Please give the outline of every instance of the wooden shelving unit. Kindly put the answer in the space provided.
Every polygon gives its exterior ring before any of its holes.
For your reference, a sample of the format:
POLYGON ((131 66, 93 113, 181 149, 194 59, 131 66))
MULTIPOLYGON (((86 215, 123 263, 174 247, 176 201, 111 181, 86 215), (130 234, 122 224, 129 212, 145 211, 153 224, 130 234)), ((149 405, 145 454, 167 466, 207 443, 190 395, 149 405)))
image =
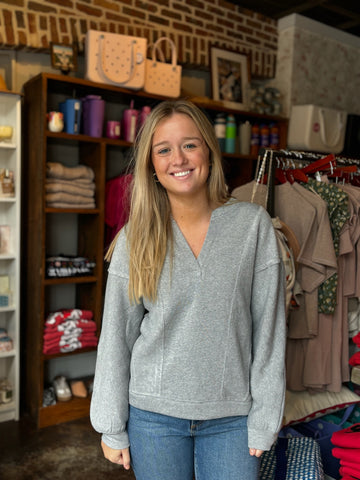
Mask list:
POLYGON ((21 303, 20 288, 20 249, 21 227, 21 118, 21 95, 8 92, 0 92, 0 116, 2 125, 9 125, 13 127, 13 134, 11 140, 0 142, 0 169, 10 169, 14 174, 15 190, 15 196, 11 198, 0 197, 0 225, 6 225, 10 227, 10 247, 9 252, 0 254, 0 275, 8 276, 10 288, 10 300, 8 305, 0 307, 0 327, 4 328, 13 342, 13 350, 0 352, 0 379, 7 379, 12 387, 12 401, 0 404, 0 422, 19 419, 20 391, 20 307, 21 303))
MULTIPOLYGON (((48 364, 60 357, 70 357, 75 364, 84 351, 80 349, 70 354, 54 355, 43 355, 43 339, 44 321, 48 313, 54 310, 54 291, 64 287, 73 289, 74 293, 71 297, 76 304, 64 305, 64 308, 81 308, 93 311, 99 334, 101 321, 104 285, 104 271, 103 258, 104 254, 105 192, 110 151, 120 155, 132 146, 126 141, 91 137, 81 134, 53 133, 48 131, 46 119, 47 112, 58 109, 59 102, 69 98, 82 98, 88 95, 101 95, 112 112, 112 119, 121 119, 123 110, 129 106, 131 99, 135 99, 136 109, 146 105, 152 106, 165 98, 101 84, 97 84, 81 79, 43 73, 27 82, 24 87, 25 152, 23 174, 24 179, 23 254, 24 261, 23 282, 26 298, 24 313, 26 324, 26 389, 27 409, 36 420, 38 426, 42 427, 86 416, 89 412, 89 398, 83 399, 75 398, 68 402, 59 402, 54 406, 42 407, 44 386, 50 380, 46 378, 48 364), (46 162, 52 160, 57 151, 66 153, 63 158, 64 165, 86 164, 95 171, 96 192, 95 197, 96 209, 56 209, 47 207, 45 201, 46 162), (45 259, 48 254, 54 254, 50 231, 57 223, 75 225, 75 229, 64 232, 64 237, 69 236, 75 246, 73 254, 85 256, 94 260, 96 264, 93 276, 55 279, 45 278, 45 259)), ((227 176, 238 184, 248 182, 252 177, 255 158, 250 156, 228 155, 224 158, 227 164, 227 176)), ((268 122, 279 120, 281 139, 286 138, 287 120, 282 118, 266 117, 255 115, 256 120, 268 122)), ((236 112, 237 119, 248 118, 248 112, 236 112)), ((217 113, 209 107, 209 116, 217 113)), ((124 169, 119 162, 118 175, 124 169)), ((57 244, 61 243, 61 239, 56 239, 57 244)))

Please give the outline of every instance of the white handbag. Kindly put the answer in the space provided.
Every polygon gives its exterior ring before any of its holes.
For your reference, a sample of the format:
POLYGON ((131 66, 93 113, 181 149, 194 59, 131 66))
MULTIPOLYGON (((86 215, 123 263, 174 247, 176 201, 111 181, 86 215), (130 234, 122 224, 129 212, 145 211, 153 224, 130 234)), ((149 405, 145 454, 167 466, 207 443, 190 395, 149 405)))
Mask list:
POLYGON ((343 150, 345 137, 347 113, 343 111, 312 105, 296 105, 292 107, 290 117, 287 143, 289 149, 314 151, 324 153, 339 153, 343 150))
POLYGON ((177 54, 176 47, 173 41, 166 37, 160 37, 152 46, 151 59, 146 59, 146 75, 144 89, 147 93, 156 94, 174 98, 179 97, 181 88, 181 79, 182 67, 177 64, 177 54), (171 63, 164 62, 165 56, 160 54, 160 61, 157 60, 157 53, 161 52, 159 45, 163 42, 167 42, 171 48, 171 63))
POLYGON ((145 79, 145 65, 147 45, 147 38, 129 36, 92 30, 89 30, 86 35, 85 42, 85 78, 94 82, 108 84, 137 90, 143 88, 145 79))

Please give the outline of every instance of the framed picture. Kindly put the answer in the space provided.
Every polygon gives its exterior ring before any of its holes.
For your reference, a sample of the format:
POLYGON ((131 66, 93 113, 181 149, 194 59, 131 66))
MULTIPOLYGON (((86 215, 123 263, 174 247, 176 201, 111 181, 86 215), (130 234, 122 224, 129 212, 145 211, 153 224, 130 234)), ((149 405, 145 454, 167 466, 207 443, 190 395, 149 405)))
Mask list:
POLYGON ((212 95, 214 100, 222 101, 226 107, 241 110, 246 110, 248 106, 247 103, 247 92, 250 79, 250 66, 249 55, 240 53, 211 46, 210 51, 211 78, 212 90, 212 95))
POLYGON ((75 44, 71 45, 59 44, 51 43, 51 63, 53 67, 60 70, 65 74, 71 71, 75 71, 77 68, 77 49, 75 44))

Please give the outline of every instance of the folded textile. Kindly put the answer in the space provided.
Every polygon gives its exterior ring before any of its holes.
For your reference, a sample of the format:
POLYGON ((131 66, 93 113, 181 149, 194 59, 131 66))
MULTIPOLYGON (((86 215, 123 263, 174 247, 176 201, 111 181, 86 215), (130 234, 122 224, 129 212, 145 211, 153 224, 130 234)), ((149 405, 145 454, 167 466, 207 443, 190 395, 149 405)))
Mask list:
POLYGON ((352 337, 352 341, 359 347, 360 347, 360 332, 358 333, 354 336, 352 337))
POLYGON ((349 360, 349 364, 352 366, 360 365, 360 351, 357 352, 351 356, 349 360))
POLYGON ((44 343, 43 353, 49 355, 60 353, 66 353, 71 352, 75 350, 84 348, 89 347, 96 347, 98 342, 97 343, 97 338, 92 338, 94 339, 90 340, 80 337, 71 342, 61 346, 59 345, 48 347, 44 343))
POLYGON ((93 320, 93 313, 91 310, 79 309, 73 309, 62 309, 49 313, 45 321, 45 326, 56 326, 60 324, 66 320, 93 320))
POLYGON ((332 450, 332 455, 337 458, 348 462, 353 462, 354 464, 358 464, 360 468, 360 448, 346 448, 334 447, 332 450))
POLYGON ((65 185, 70 186, 75 184, 79 187, 85 189, 90 189, 94 191, 96 187, 94 180, 90 179, 82 178, 77 178, 73 180, 69 180, 58 178, 46 178, 45 180, 46 184, 54 184, 65 185))
POLYGON ((59 339, 47 340, 44 342, 44 348, 48 350, 57 347, 63 347, 80 341, 83 343, 85 342, 89 344, 93 344, 93 343, 97 344, 97 337, 93 334, 73 334, 69 335, 62 335, 59 339))
POLYGON ((84 204, 71 203, 59 202, 47 202, 47 207, 52 208, 79 208, 77 209, 83 208, 87 208, 89 209, 96 208, 95 201, 84 204))
POLYGON ((360 477, 360 467, 359 463, 348 462, 344 460, 340 460, 340 466, 346 468, 346 472, 356 477, 360 477), (351 470, 352 473, 350 473, 350 468, 351 470))
POLYGON ((360 448, 360 423, 356 423, 347 428, 337 431, 333 433, 331 439, 331 443, 336 446, 341 447, 356 449, 360 448))
POLYGON ((63 192, 56 192, 52 193, 46 193, 45 197, 46 201, 51 203, 58 202, 62 202, 71 204, 75 203, 80 204, 86 204, 90 202, 91 200, 87 197, 82 195, 63 192))
POLYGON ((358 477, 356 477, 349 475, 346 474, 342 476, 341 479, 342 480, 360 480, 360 478, 358 477))
POLYGON ((93 180, 95 176, 93 170, 89 167, 85 165, 79 165, 72 167, 67 167, 60 163, 56 162, 46 162, 46 173, 48 178, 56 178, 68 180, 73 180, 77 178, 82 178, 89 179, 93 180))
POLYGON ((45 190, 47 194, 56 193, 64 193, 74 195, 80 195, 87 198, 93 198, 95 190, 91 188, 85 188, 81 186, 77 185, 76 181, 64 183, 55 181, 49 181, 51 182, 45 181, 45 190))
POLYGON ((360 473, 359 473, 351 467, 345 466, 341 466, 339 470, 339 472, 342 477, 346 475, 354 477, 356 479, 360 479, 360 473))

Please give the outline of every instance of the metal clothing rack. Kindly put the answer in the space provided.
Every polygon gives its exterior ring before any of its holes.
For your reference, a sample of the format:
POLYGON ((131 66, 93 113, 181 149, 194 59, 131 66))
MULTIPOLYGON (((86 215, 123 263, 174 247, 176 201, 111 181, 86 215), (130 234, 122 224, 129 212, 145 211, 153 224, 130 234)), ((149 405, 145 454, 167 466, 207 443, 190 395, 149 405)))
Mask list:
MULTIPOLYGON (((273 217, 274 215, 274 192, 275 172, 277 165, 277 160, 280 161, 286 159, 298 163, 310 163, 325 157, 331 154, 306 151, 287 150, 283 149, 279 150, 260 148, 258 156, 258 166, 262 160, 268 156, 272 158, 271 167, 271 171, 267 172, 270 177, 268 185, 269 190, 268 193, 267 205, 266 207, 269 214, 273 217)), ((353 165, 358 166, 360 171, 360 158, 351 158, 340 155, 333 155, 337 163, 344 166, 353 165)), ((295 169, 295 163, 294 164, 295 169)))

